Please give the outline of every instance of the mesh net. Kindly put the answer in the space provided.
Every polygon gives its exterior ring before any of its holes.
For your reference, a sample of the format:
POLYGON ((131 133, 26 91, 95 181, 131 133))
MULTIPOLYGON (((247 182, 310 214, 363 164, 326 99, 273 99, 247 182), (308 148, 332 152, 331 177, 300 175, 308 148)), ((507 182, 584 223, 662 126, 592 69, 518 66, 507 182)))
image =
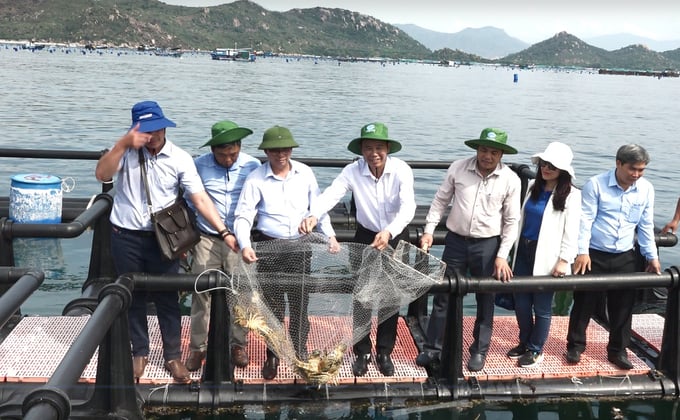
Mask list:
POLYGON ((348 242, 341 243, 339 252, 330 252, 327 239, 322 234, 310 234, 296 240, 272 240, 253 243, 259 261, 252 264, 241 263, 233 273, 232 293, 228 293, 229 304, 233 309, 235 322, 259 334, 272 352, 308 382, 314 384, 333 383, 348 348, 368 334, 374 322, 380 323, 394 315, 402 308, 422 295, 433 285, 441 280, 445 271, 445 263, 402 240, 395 249, 389 247, 381 251, 364 244, 348 242), (323 325, 333 325, 332 329, 316 324, 319 317, 332 317, 323 325), (315 342, 307 343, 312 329, 315 342))

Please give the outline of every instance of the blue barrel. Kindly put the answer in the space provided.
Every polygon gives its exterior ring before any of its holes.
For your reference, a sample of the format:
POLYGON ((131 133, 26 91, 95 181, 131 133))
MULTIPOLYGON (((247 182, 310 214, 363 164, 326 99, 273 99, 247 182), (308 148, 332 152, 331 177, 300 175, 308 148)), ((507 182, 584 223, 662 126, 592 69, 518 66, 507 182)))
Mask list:
POLYGON ((56 176, 44 174, 18 174, 11 177, 9 216, 15 223, 61 223, 62 203, 62 179, 56 176))

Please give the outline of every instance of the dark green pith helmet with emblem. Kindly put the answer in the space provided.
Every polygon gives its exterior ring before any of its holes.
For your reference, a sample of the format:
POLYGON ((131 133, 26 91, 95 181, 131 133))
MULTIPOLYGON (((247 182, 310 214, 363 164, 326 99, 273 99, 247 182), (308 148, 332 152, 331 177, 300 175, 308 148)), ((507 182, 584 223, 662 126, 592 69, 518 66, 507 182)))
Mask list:
POLYGON ((274 126, 265 131, 262 142, 259 146, 258 149, 264 150, 269 149, 295 148, 300 146, 295 141, 289 129, 279 126, 274 126))

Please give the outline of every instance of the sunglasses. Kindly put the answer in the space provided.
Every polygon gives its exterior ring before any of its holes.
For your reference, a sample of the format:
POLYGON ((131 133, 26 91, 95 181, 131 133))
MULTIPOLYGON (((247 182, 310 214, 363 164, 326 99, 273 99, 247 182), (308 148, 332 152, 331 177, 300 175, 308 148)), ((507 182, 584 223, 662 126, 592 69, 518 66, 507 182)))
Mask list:
POLYGON ((550 170, 554 171, 558 169, 552 164, 543 160, 539 160, 538 165, 540 167, 546 167, 550 170))

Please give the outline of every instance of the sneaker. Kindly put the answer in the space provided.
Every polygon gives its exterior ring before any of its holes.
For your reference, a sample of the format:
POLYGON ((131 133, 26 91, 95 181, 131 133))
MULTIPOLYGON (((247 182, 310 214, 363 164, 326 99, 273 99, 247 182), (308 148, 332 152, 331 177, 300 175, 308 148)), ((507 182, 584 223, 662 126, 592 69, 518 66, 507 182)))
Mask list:
POLYGON ((517 359, 523 356, 527 351, 526 346, 522 343, 519 344, 519 345, 511 349, 506 353, 507 357, 511 358, 512 359, 517 359))
POLYGON ((519 358, 518 363, 520 367, 532 367, 538 365, 542 361, 544 356, 542 352, 527 351, 523 356, 519 358))

